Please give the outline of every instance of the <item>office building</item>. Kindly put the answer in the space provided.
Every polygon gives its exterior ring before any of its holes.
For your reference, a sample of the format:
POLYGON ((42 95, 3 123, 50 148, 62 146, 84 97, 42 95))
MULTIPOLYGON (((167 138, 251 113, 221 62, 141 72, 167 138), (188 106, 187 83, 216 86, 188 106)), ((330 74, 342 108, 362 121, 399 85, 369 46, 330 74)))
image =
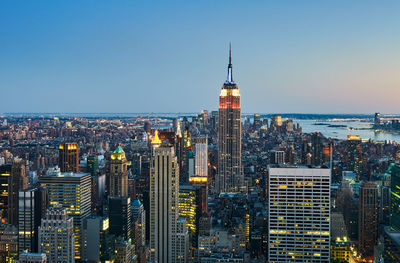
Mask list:
POLYGON ((176 262, 185 263, 189 262, 188 261, 189 251, 189 236, 188 229, 186 225, 186 219, 180 217, 177 221, 176 245, 176 250, 177 258, 176 262))
POLYGON ((126 240, 131 239, 131 202, 129 197, 113 197, 109 196, 109 209, 110 229, 110 233, 116 237, 122 237, 126 240))
POLYGON ((348 155, 347 165, 348 170, 353 171, 356 173, 357 177, 357 181, 358 181, 361 173, 362 150, 361 145, 361 138, 358 136, 348 135, 347 141, 348 155))
POLYGON ((179 190, 179 217, 186 219, 186 225, 188 229, 189 236, 189 240, 192 247, 197 248, 199 228, 199 220, 202 215, 202 191, 201 186, 187 185, 180 185, 179 190))
POLYGON ((330 254, 330 169, 308 168, 270 167, 268 170, 269 177, 268 184, 269 204, 268 202, 269 214, 268 222, 269 230, 269 246, 268 250, 269 262, 273 263, 284 262, 329 262, 330 254))
POLYGON ((121 237, 118 237, 115 241, 115 263, 136 263, 136 256, 134 253, 134 246, 131 242, 130 240, 126 240, 121 237))
POLYGON ((63 208, 59 206, 52 207, 47 210, 46 216, 42 219, 41 224, 39 228, 39 253, 45 253, 47 257, 48 262, 51 263, 66 262, 64 263, 74 262, 74 229, 73 218, 68 216, 67 209, 63 208))
POLYGON ((363 183, 360 189, 359 198, 360 205, 359 208, 359 220, 358 224, 359 228, 358 237, 358 243, 359 251, 363 256, 365 258, 373 258, 374 246, 376 245, 378 237, 378 187, 373 183, 363 183))
POLYGON ((59 166, 61 170, 61 172, 71 172, 78 173, 79 171, 79 145, 76 143, 63 143, 59 145, 59 166))
POLYGON ((117 197, 128 197, 128 181, 127 160, 125 154, 121 146, 118 146, 115 151, 111 154, 110 169, 110 182, 109 195, 117 197))
POLYGON ((92 176, 96 176, 98 174, 99 170, 98 156, 93 154, 94 155, 90 155, 87 159, 87 172, 91 174, 92 176))
POLYGON ((260 114, 254 114, 253 119, 253 125, 255 129, 257 129, 261 128, 262 124, 260 116, 260 114))
POLYGON ((83 233, 85 244, 83 255, 83 259, 89 262, 105 262, 110 261, 111 263, 114 259, 114 254, 115 254, 113 246, 114 240, 111 239, 114 237, 109 235, 109 218, 106 218, 98 216, 92 216, 85 218, 83 226, 83 233))
POLYGON ((229 55, 228 73, 227 78, 221 90, 219 100, 218 139, 218 164, 217 175, 215 181, 215 190, 217 193, 226 192, 238 192, 243 186, 244 179, 242 171, 241 154, 242 133, 241 124, 241 110, 239 89, 233 79, 231 57, 231 49, 229 55))
POLYGON ((390 214, 390 220, 391 226, 395 228, 400 231, 400 165, 398 164, 391 164, 389 168, 389 172, 391 176, 390 191, 391 196, 390 199, 390 207, 391 205, 390 214))
POLYGON ((28 178, 26 175, 25 166, 25 162, 21 159, 14 159, 11 169, 11 176, 9 177, 8 188, 9 188, 8 193, 8 223, 13 225, 18 226, 18 196, 20 190, 28 188, 28 178))
POLYGON ((42 253, 31 253, 26 252, 19 254, 18 260, 14 261, 17 263, 47 263, 47 258, 46 254, 42 253))
POLYGON ((177 252, 177 226, 179 203, 179 168, 173 145, 165 143, 155 149, 150 172, 150 261, 169 263, 179 262, 177 252))
POLYGON ((343 214, 338 212, 332 212, 331 215, 331 260, 338 262, 350 262, 350 256, 351 252, 350 245, 350 240, 348 236, 344 220, 343 214))
POLYGON ((24 251, 31 252, 38 252, 38 229, 41 223, 41 220, 45 215, 47 209, 48 201, 47 191, 40 187, 31 188, 19 191, 19 209, 18 218, 19 216, 18 224, 19 234, 18 238, 19 242, 19 253, 23 253, 24 251))
POLYGON ((285 164, 285 153, 284 151, 272 150, 270 152, 270 164, 285 164))
POLYGON ((8 209, 9 183, 9 179, 11 175, 11 165, 3 165, 1 166, 0 167, 0 217, 1 223, 6 223, 8 220, 8 209))
POLYGON ((66 208, 69 216, 73 217, 75 242, 74 246, 75 248, 75 259, 77 260, 81 259, 82 247, 82 227, 84 219, 90 215, 91 211, 91 175, 87 173, 54 173, 52 174, 48 174, 39 178, 39 182, 43 188, 47 189, 49 198, 49 204, 52 205, 60 204, 64 208, 66 208))
POLYGON ((277 128, 281 126, 282 126, 282 119, 281 115, 275 115, 271 116, 271 127, 277 128))
POLYGON ((385 227, 384 230, 383 236, 384 240, 384 244, 383 257, 385 263, 396 263, 400 262, 400 231, 398 231, 390 227, 385 227))
POLYGON ((18 254, 18 228, 12 225, 2 225, 2 234, 0 234, 0 263, 7 263, 12 262, 17 258, 18 254))
POLYGON ((144 206, 140 201, 139 199, 136 199, 132 201, 131 206, 132 215, 133 231, 134 243, 136 247, 137 248, 141 247, 145 247, 146 243, 146 223, 144 206))
MULTIPOLYGON (((206 178, 208 177, 208 142, 207 137, 199 137, 201 138, 196 138, 193 140, 195 145, 195 170, 194 175, 195 173, 195 177, 199 177, 206 178)), ((189 180, 190 182, 190 177, 189 180)))

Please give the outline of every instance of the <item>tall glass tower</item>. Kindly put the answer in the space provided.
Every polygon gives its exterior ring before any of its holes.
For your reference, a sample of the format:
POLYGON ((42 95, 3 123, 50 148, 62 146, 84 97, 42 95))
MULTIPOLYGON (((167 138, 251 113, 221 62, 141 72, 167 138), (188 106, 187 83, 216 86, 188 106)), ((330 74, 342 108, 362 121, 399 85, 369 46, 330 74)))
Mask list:
POLYGON ((222 87, 219 99, 219 111, 218 134, 218 173, 216 179, 216 192, 237 192, 243 184, 243 177, 241 161, 241 112, 239 88, 233 80, 231 57, 231 48, 229 51, 229 59, 227 79, 222 87))

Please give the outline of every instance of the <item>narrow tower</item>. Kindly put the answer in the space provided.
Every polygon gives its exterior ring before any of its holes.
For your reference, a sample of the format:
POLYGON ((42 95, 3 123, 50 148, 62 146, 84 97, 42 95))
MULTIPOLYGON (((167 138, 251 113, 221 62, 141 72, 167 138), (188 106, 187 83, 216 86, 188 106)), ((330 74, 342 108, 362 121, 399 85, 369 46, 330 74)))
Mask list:
POLYGON ((216 192, 237 192, 242 185, 243 187, 243 178, 241 160, 241 112, 239 88, 238 87, 233 80, 231 53, 231 47, 229 50, 229 60, 227 78, 221 90, 219 101, 218 143, 218 173, 216 179, 216 192))

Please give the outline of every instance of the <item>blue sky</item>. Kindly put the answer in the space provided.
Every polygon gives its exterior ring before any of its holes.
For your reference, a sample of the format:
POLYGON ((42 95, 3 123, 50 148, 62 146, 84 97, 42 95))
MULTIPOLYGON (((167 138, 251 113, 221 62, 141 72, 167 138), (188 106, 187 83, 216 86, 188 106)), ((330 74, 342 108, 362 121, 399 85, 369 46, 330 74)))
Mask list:
POLYGON ((226 77, 228 46, 232 42, 234 78, 240 87, 243 112, 358 113, 399 113, 400 77, 400 1, 372 1, 364 0, 342 1, 222 1, 153 1, 149 0, 111 1, 24 1, 2 0, 0 7, 0 112, 198 112, 204 109, 217 110, 219 91, 226 77))

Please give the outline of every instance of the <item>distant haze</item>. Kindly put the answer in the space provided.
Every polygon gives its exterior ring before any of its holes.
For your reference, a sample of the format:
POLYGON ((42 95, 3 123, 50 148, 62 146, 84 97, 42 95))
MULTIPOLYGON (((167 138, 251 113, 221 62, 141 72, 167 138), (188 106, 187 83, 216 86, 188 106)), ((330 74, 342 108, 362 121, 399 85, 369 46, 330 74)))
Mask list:
POLYGON ((138 0, 104 1, 100 0, 82 1, 21 1, 5 0, 0 2, 0 112, 199 112, 203 109, 217 110, 220 89, 226 77, 229 42, 232 42, 234 80, 238 83, 242 99, 243 112, 362 113, 399 113, 400 79, 400 1, 284 1, 149 1, 138 0))

